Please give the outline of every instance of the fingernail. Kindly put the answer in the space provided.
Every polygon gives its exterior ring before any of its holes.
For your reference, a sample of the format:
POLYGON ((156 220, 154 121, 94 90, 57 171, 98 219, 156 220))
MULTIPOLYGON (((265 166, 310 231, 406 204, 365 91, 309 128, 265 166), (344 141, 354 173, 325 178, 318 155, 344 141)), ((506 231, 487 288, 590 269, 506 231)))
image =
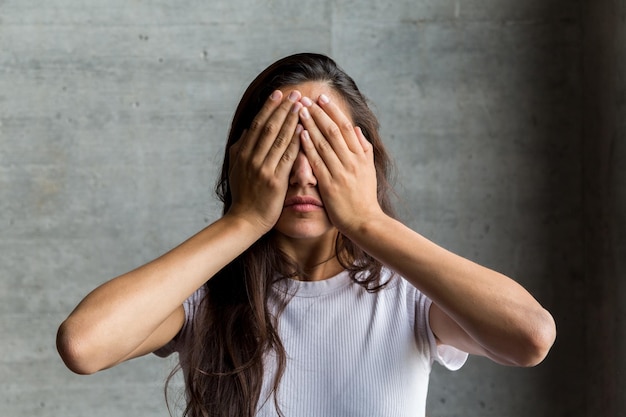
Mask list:
POLYGON ((295 132, 298 136, 303 130, 303 126, 300 124, 298 124, 296 128, 295 132))
POLYGON ((276 100, 280 99, 282 95, 282 92, 280 90, 276 90, 270 95, 270 99, 275 101, 276 100))
POLYGON ((291 110, 292 113, 296 113, 302 108, 302 104, 298 102, 297 102, 293 104, 291 110))
POLYGON ((311 140, 310 136, 308 131, 304 130, 302 133, 301 137, 304 141, 308 141, 307 142, 311 140))
POLYGON ((300 100, 303 105, 307 107, 311 106, 314 103, 307 97, 302 97, 302 99, 300 100))
POLYGON ((288 96, 288 100, 292 102, 293 102, 297 101, 300 95, 301 94, 297 91, 292 91, 288 96))
POLYGON ((324 94, 321 94, 319 97, 319 102, 322 104, 326 104, 330 102, 330 101, 329 97, 324 94))
POLYGON ((310 118, 310 114, 307 108, 305 107, 303 107, 300 111, 300 117, 303 119, 308 119, 310 118))

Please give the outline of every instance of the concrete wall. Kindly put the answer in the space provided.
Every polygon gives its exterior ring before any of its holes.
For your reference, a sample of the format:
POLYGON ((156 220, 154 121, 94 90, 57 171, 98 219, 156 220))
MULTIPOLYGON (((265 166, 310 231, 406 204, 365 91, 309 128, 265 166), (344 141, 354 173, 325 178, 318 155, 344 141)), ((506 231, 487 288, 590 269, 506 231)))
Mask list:
POLYGON ((375 105, 390 150, 397 162, 401 214, 410 226, 452 250, 513 276, 554 312, 559 328, 559 340, 545 363, 534 369, 504 368, 475 357, 458 373, 434 369, 428 407, 430 416, 604 416, 625 414, 619 388, 624 386, 624 284, 624 214, 626 207, 624 159, 625 24, 623 1, 485 0, 320 1, 316 2, 266 1, 146 1, 0 0, 0 408, 2 416, 167 416, 161 386, 173 363, 148 356, 91 377, 77 377, 64 368, 54 349, 55 328, 85 294, 106 280, 156 257, 217 217, 219 209, 211 193, 230 117, 245 86, 267 63, 292 52, 308 50, 331 54, 354 78, 375 105))
POLYGON ((583 28, 584 40, 583 66, 585 99, 583 108, 584 118, 584 201, 585 271, 587 295, 586 340, 586 378, 588 386, 587 397, 589 416, 626 416, 626 286, 626 166, 626 43, 626 1, 588 2, 582 11, 586 17, 583 28))

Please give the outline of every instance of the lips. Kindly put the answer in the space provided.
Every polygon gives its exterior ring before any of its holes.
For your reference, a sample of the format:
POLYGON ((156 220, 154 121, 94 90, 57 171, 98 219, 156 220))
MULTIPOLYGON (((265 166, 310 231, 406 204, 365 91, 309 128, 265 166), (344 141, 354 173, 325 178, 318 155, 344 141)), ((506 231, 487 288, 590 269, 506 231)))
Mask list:
POLYGON ((318 211, 323 210, 323 206, 322 202, 318 199, 311 196, 301 195, 287 198, 284 204, 284 208, 300 213, 305 213, 314 212, 318 211))
POLYGON ((284 207, 313 205, 311 206, 323 207, 322 202, 316 198, 311 196, 293 196, 285 200, 284 207))

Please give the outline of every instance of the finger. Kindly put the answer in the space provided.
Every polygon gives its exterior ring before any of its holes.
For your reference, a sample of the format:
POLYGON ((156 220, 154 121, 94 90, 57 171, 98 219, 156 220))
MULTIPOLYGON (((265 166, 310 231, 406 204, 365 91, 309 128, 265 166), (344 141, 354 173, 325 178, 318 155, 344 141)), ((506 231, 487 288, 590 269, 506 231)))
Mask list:
POLYGON ((366 154, 372 152, 373 150, 373 146, 371 143, 364 135, 361 128, 357 126, 356 128, 355 126, 355 132, 359 142, 362 149, 366 154))
MULTIPOLYGON (((339 131, 348 148, 353 152, 359 152, 363 149, 359 144, 359 140, 355 132, 352 120, 349 116, 344 113, 338 104, 325 94, 321 94, 318 98, 317 103, 323 111, 332 121, 339 131)), ((316 116, 319 114, 315 111, 311 111, 314 118, 317 122, 316 116)), ((329 125, 328 129, 332 131, 336 129, 333 125, 329 125)), ((339 137, 338 133, 334 131, 334 136, 339 137)), ((325 134, 331 134, 331 132, 325 132, 325 134)), ((323 114, 319 113, 320 119, 323 114)))
POLYGON ((247 129, 244 130, 241 135, 234 144, 230 146, 228 150, 229 160, 229 167, 230 165, 229 172, 233 167, 235 165, 240 154, 242 144, 247 133, 247 129))
POLYGON ((294 90, 285 98, 266 120, 264 125, 259 132, 259 136, 254 151, 253 161, 260 163, 265 161, 270 153, 274 154, 273 162, 277 162, 276 153, 280 157, 289 143, 292 137, 296 127, 298 119, 298 111, 301 105, 296 102, 300 99, 301 95, 298 91, 294 90))
POLYGON ((240 151, 243 156, 249 156, 254 150, 261 132, 267 121, 281 101, 283 97, 283 93, 279 90, 275 90, 268 98, 259 112, 252 121, 247 131, 247 133, 243 135, 240 147, 240 151))
POLYGON ((319 182, 324 183, 328 179, 332 177, 325 162, 319 153, 314 143, 313 143, 309 132, 303 129, 300 135, 301 149, 302 149, 310 164, 314 175, 318 180, 319 182))
POLYGON ((306 97, 301 100, 306 109, 305 114, 307 111, 310 115, 312 120, 308 125, 303 123, 306 130, 307 129, 313 138, 318 134, 323 135, 326 140, 330 143, 340 157, 342 152, 347 152, 348 148, 343 136, 341 129, 337 125, 323 109, 306 97))
MULTIPOLYGON (((333 146, 320 130, 310 114, 309 110, 314 104, 306 108, 307 104, 304 99, 302 101, 305 106, 300 111, 300 119, 304 128, 304 130, 301 136, 303 136, 303 142, 307 140, 311 141, 323 163, 327 167, 329 171, 340 170, 343 165, 333 146)), ((348 151, 344 142, 344 153, 348 151)))
MULTIPOLYGON (((285 155, 287 148, 292 144, 295 132, 297 128, 299 119, 299 111, 302 107, 302 104, 296 101, 291 106, 284 120, 281 128, 275 139, 271 143, 264 162, 276 167, 283 157, 289 157, 289 155, 285 155)), ((298 100, 300 96, 299 92, 293 92, 297 94, 290 99, 298 100)), ((263 148, 258 151, 263 152, 263 148)))
POLYGON ((301 147, 300 135, 303 130, 303 126, 300 124, 298 124, 286 149, 278 161, 276 165, 275 173, 280 177, 288 177, 294 164, 301 147))

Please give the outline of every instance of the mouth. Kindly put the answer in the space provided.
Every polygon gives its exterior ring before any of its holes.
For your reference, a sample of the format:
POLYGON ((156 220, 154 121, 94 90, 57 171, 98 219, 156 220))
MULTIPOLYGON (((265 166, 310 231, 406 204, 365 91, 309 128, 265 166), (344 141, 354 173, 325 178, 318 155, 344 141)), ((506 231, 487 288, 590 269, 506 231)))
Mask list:
POLYGON ((316 198, 311 196, 296 196, 285 199, 284 208, 290 208, 296 211, 303 212, 311 211, 316 210, 323 208, 322 202, 316 198))

